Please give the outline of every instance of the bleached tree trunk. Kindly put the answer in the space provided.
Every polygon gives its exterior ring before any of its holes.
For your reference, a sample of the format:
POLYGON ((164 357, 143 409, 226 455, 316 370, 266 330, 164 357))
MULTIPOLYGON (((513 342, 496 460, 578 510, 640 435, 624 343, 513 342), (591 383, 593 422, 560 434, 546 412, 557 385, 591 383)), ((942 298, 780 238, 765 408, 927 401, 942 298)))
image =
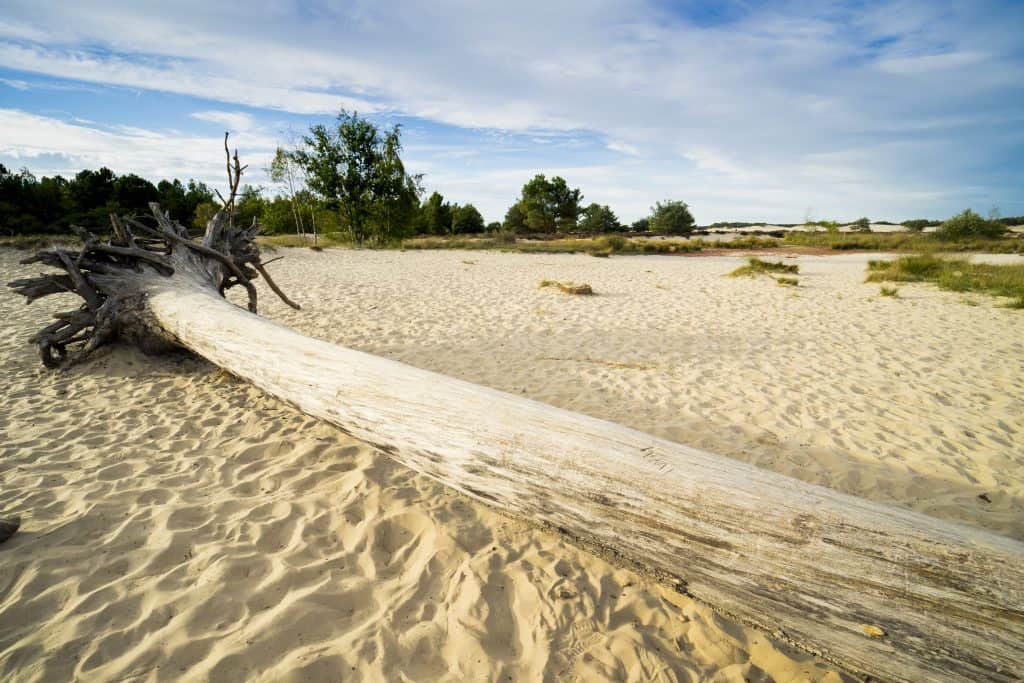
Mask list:
POLYGON ((118 335, 152 348, 179 345, 378 449, 411 468, 498 509, 560 533, 596 553, 645 572, 728 615, 853 671, 887 680, 1020 680, 1024 658, 1024 543, 846 495, 606 422, 306 337, 254 314, 257 300, 251 277, 266 275, 253 240, 255 229, 241 230, 230 224, 230 200, 196 243, 154 205, 155 227, 114 220, 114 239, 105 243, 86 233, 82 252, 45 251, 33 258, 66 272, 10 283, 30 300, 59 291, 77 291, 86 303, 34 337, 48 366, 74 362, 118 335), (225 301, 223 291, 236 283, 248 288, 250 312, 225 301), (146 241, 135 239, 131 227, 147 233, 146 241))

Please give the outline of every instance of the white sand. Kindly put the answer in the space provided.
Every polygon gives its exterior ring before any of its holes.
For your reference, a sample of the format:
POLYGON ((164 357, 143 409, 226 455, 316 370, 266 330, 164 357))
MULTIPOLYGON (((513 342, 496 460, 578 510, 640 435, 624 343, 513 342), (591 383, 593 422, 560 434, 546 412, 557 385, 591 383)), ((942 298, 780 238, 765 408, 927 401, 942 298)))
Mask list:
MULTIPOLYGON (((292 680, 838 680, 832 668, 541 532, 468 501, 190 356, 150 359, 124 347, 109 349, 90 365, 65 373, 46 372, 24 340, 66 301, 44 300, 28 307, 5 289, 0 294, 0 365, 5 383, 0 406, 0 514, 22 514, 25 529, 0 548, 0 679, 7 680, 292 680)), ((604 418, 855 494, 1024 538, 1024 453, 1024 312, 997 308, 989 297, 944 293, 927 286, 902 286, 897 300, 877 298, 878 286, 863 284, 865 256, 799 257, 801 286, 794 291, 762 279, 725 279, 739 257, 587 257, 458 252, 282 251, 288 258, 272 266, 279 282, 305 306, 297 313, 261 294, 265 314, 315 336, 604 418), (541 279, 588 281, 600 295, 576 298, 536 286, 541 279)), ((15 264, 18 253, 0 249, 2 281, 36 271, 15 264)))

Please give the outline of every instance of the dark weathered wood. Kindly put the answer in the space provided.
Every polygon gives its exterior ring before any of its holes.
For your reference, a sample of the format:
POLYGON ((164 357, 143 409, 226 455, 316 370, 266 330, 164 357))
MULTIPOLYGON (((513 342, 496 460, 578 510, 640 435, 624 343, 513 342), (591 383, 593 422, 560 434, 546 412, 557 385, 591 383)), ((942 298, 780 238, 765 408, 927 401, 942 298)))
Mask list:
POLYGON ((8 518, 0 518, 0 544, 4 543, 16 533, 20 527, 21 522, 20 517, 15 516, 8 518))

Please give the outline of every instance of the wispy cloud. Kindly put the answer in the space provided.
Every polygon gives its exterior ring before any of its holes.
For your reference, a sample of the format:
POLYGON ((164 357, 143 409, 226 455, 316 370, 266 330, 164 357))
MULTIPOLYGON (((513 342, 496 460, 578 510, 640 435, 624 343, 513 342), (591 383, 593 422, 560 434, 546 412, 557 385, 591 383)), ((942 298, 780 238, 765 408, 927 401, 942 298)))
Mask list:
POLYGON ((413 151, 432 185, 478 191, 489 214, 499 213, 529 174, 562 168, 591 198, 620 197, 625 218, 667 195, 689 200, 701 220, 730 217, 798 220, 810 205, 849 218, 865 213, 891 217, 1018 201, 1023 172, 1009 160, 1024 150, 1017 128, 1024 105, 1024 44, 1016 27, 1024 23, 1024 6, 1010 1, 905 0, 747 3, 685 3, 678 10, 665 3, 604 0, 477 5, 469 12, 461 3, 416 5, 389 0, 341 5, 256 2, 245 12, 193 0, 154 6, 104 0, 86 5, 46 0, 8 0, 0 27, 0 66, 66 79, 175 93, 209 100, 211 105, 182 116, 263 137, 274 111, 321 117, 343 107, 381 116, 401 115, 461 128, 476 137, 446 151, 413 151), (492 144, 510 132, 533 159, 496 160, 510 149, 492 144), (245 37, 238 49, 225 47, 224 26, 245 37), (606 156, 580 160, 595 139, 606 156))
MULTIPOLYGON (((195 178, 219 187, 224 183, 221 136, 190 136, 125 126, 105 128, 80 122, 70 122, 17 110, 0 109, 0 130, 5 131, 0 141, 0 161, 11 167, 27 166, 32 170, 55 174, 72 175, 82 169, 107 166, 119 173, 136 173, 155 181, 166 178, 195 178)), ((267 160, 272 152, 273 140, 268 138, 249 138, 246 144, 252 161, 267 160)), ((267 182, 261 168, 266 163, 251 163, 245 181, 255 183, 267 182)))

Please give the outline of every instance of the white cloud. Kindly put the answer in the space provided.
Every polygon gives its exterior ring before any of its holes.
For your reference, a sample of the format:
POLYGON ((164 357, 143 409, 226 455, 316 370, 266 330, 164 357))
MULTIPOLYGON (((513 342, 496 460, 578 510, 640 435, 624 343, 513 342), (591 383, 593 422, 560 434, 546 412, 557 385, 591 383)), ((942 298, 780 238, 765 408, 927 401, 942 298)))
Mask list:
MULTIPOLYGON (((252 2, 243 14, 229 5, 188 0, 158 4, 115 2, 68 3, 55 0, 8 0, 0 27, 0 65, 64 78, 179 93, 223 103, 192 116, 261 136, 257 117, 231 110, 236 105, 306 114, 331 114, 342 106, 364 112, 397 112, 467 128, 516 131, 549 142, 542 132, 588 131, 619 157, 611 165, 572 166, 573 140, 541 145, 560 154, 588 196, 621 196, 624 218, 669 195, 688 200, 702 219, 756 217, 755 212, 772 211, 768 219, 799 220, 808 204, 851 218, 868 212, 894 218, 916 212, 936 215, 966 201, 1016 200, 1021 176, 998 165, 1001 145, 1021 143, 1006 131, 1020 113, 1022 71, 1018 25, 1024 20, 1021 8, 982 0, 972 3, 890 0, 874 3, 774 3, 752 8, 741 2, 736 21, 702 27, 644 0, 527 1, 514 4, 409 4, 388 0, 350 5, 252 2), (224 27, 244 40, 227 43, 224 27)), ((487 151, 481 142, 474 153, 416 151, 429 184, 485 193, 492 214, 513 197, 526 176, 552 169, 515 161, 516 167, 473 166, 487 151)))
POLYGON ((18 79, 12 79, 0 78, 0 83, 14 89, 24 91, 28 90, 30 86, 26 81, 18 79))
POLYGON ((206 110, 191 113, 192 118, 203 121, 221 124, 232 132, 247 132, 258 129, 251 115, 244 112, 230 111, 206 110))
MULTIPOLYGON (((13 168, 27 166, 38 175, 72 175, 85 168, 111 167, 117 173, 135 173, 154 181, 176 177, 182 179, 195 178, 216 187, 224 186, 223 141, 220 136, 190 136, 129 127, 120 127, 106 130, 93 125, 73 123, 12 109, 0 109, 0 161, 13 168)), ((243 181, 256 184, 267 182, 262 169, 272 155, 274 147, 273 139, 247 136, 242 156, 251 166, 243 181)))

